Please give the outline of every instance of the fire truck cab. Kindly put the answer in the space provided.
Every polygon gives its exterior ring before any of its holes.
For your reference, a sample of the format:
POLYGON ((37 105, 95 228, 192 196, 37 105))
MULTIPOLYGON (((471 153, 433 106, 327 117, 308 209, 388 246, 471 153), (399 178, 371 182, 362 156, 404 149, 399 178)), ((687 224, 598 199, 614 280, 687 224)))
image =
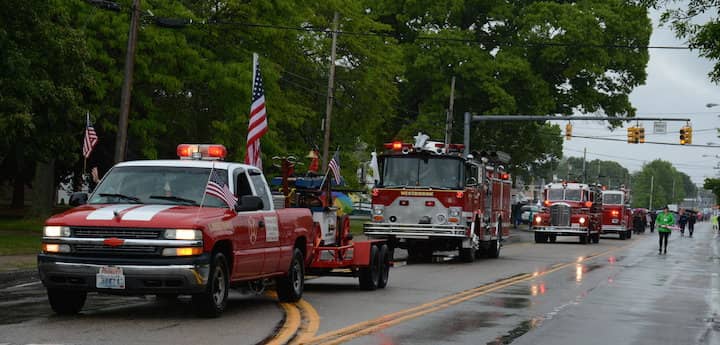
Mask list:
POLYGON ((602 192, 603 212, 603 222, 602 229, 603 233, 609 233, 618 234, 620 239, 622 240, 631 238, 632 234, 631 222, 631 209, 627 204, 628 200, 626 191, 622 190, 606 190, 602 192))
POLYGON ((561 182, 563 183, 549 183, 544 190, 544 196, 543 209, 533 218, 533 228, 536 243, 555 242, 558 236, 578 236, 581 244, 598 243, 602 227, 602 201, 599 192, 595 186, 579 183, 561 182))
POLYGON ((387 239, 391 247, 407 248, 409 259, 427 259, 436 251, 450 251, 459 250, 461 260, 470 262, 482 255, 493 258, 499 257, 502 238, 509 236, 511 184, 509 176, 499 164, 503 154, 476 153, 466 157, 461 152, 464 147, 460 145, 429 141, 427 135, 417 134, 415 144, 398 142, 385 144, 387 151, 379 156, 381 178, 372 192, 372 220, 364 225, 364 232, 368 237, 387 239))

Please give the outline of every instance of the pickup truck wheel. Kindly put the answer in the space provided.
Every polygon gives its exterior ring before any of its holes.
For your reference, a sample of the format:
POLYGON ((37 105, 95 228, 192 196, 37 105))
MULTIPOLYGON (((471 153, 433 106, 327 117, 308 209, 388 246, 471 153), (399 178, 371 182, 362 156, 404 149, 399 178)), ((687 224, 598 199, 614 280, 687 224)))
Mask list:
POLYGON ((378 262, 379 255, 379 251, 377 246, 373 245, 370 252, 370 261, 367 267, 360 268, 359 273, 359 283, 361 288, 365 290, 375 290, 378 286, 380 275, 379 268, 380 266, 378 262))
POLYGON ((202 316, 209 317, 217 317, 221 315, 226 307, 228 302, 229 284, 228 270, 225 256, 221 253, 216 253, 213 258, 210 269, 206 291, 202 293, 193 295, 192 300, 193 305, 197 313, 202 316))
POLYGON ((378 282, 378 288, 385 288, 387 285, 389 277, 390 265, 392 255, 387 245, 383 244, 379 251, 379 262, 381 270, 378 282))
POLYGON ((304 257, 301 251, 297 248, 295 248, 289 270, 287 275, 276 280, 278 297, 281 302, 295 302, 301 299, 304 288, 304 275, 305 271, 304 262, 304 257))
POLYGON ((58 314, 63 315, 68 315, 77 314, 83 307, 86 300, 87 293, 83 291, 72 291, 57 289, 47 289, 49 302, 53 311, 58 314))

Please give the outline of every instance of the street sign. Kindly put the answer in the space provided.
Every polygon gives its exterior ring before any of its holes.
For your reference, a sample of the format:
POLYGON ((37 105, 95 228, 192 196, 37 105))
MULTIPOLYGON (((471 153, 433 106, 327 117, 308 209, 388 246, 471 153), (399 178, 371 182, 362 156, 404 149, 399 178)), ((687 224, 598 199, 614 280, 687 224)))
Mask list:
POLYGON ((656 134, 666 134, 667 132, 667 123, 664 121, 654 121, 653 126, 653 133, 656 134))

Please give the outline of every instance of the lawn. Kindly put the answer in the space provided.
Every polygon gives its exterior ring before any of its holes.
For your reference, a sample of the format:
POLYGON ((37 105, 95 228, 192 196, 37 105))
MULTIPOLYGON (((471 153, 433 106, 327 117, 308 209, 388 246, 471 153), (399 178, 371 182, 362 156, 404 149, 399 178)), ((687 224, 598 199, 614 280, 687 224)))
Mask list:
POLYGON ((355 236, 364 234, 363 233, 363 224, 369 221, 369 219, 361 218, 363 219, 351 219, 350 225, 351 231, 351 233, 355 236))
POLYGON ((6 218, 0 218, 0 255, 10 255, 33 254, 38 253, 40 246, 40 242, 42 231, 43 220, 34 219, 6 218))

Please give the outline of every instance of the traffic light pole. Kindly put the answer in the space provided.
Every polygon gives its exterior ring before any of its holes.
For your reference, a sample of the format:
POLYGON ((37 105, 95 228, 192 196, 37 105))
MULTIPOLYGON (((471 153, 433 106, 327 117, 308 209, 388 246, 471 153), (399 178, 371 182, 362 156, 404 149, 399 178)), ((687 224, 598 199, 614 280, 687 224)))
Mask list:
POLYGON ((605 116, 559 116, 537 115, 473 115, 469 112, 465 112, 464 117, 464 135, 464 155, 469 154, 470 146, 469 134, 471 122, 498 121, 586 121, 621 121, 625 122, 640 121, 669 121, 690 122, 690 118, 666 118, 646 117, 616 118, 605 116))

